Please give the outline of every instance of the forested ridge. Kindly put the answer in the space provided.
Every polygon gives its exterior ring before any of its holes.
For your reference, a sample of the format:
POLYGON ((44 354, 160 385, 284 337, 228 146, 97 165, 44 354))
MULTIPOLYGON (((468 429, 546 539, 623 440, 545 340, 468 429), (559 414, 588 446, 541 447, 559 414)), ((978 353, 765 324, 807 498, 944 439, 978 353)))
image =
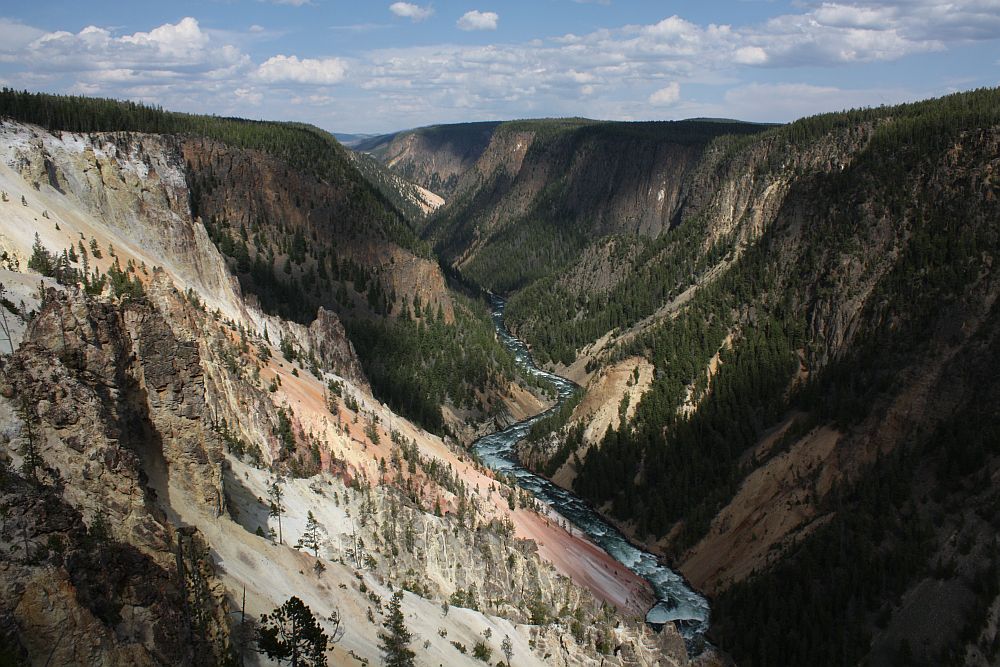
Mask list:
POLYGON ((402 217, 380 193, 370 186, 351 164, 342 147, 330 134, 316 127, 301 123, 266 121, 173 112, 135 102, 109 99, 39 93, 3 88, 0 92, 0 115, 41 126, 49 130, 85 133, 112 132, 130 132, 207 137, 238 148, 259 151, 274 156, 300 171, 328 182, 335 183, 350 193, 345 199, 345 215, 368 220, 373 224, 369 232, 379 230, 401 245, 421 254, 427 254, 426 244, 421 243, 402 217))
MULTIPOLYGON (((678 560, 700 539, 752 470, 768 462, 748 455, 764 434, 791 415, 798 415, 773 457, 820 424, 832 425, 848 439, 870 431, 912 380, 959 350, 991 345, 997 285, 994 260, 1000 249, 1000 226, 995 214, 996 188, 991 176, 1000 123, 1000 91, 984 90, 900 107, 862 110, 807 119, 752 137, 719 139, 717 149, 731 157, 759 153, 763 170, 789 174, 788 190, 770 228, 737 256, 723 238, 711 245, 697 242, 710 222, 711 209, 687 211, 681 224, 648 243, 631 274, 605 297, 570 292, 556 279, 542 280, 511 299, 511 313, 519 332, 548 358, 568 363, 582 346, 612 329, 634 325, 725 259, 720 276, 703 284, 678 312, 605 353, 605 362, 640 353, 655 362, 656 379, 631 420, 590 448, 578 472, 573 489, 634 528, 636 536, 654 541, 669 535, 669 551, 678 560), (864 139, 856 153, 823 169, 788 168, 795 152, 825 145, 832 135, 864 139), (722 361, 710 382, 705 369, 714 354, 722 361), (695 411, 680 412, 682 403, 694 400, 695 411)), ((893 441, 898 453, 877 458, 858 478, 814 500, 830 522, 800 540, 773 567, 727 589, 713 608, 715 635, 741 664, 854 664, 869 657, 877 664, 961 664, 966 656, 955 642, 975 642, 984 619, 981 603, 959 605, 956 624, 927 646, 910 646, 892 620, 902 593, 926 576, 936 577, 977 600, 994 599, 997 566, 984 556, 989 529, 964 529, 972 555, 955 554, 959 566, 936 563, 962 497, 985 518, 997 500, 987 481, 1000 460, 995 417, 963 393, 973 387, 996 392, 997 379, 973 372, 977 364, 994 365, 993 351, 975 362, 965 357, 940 410, 911 417, 925 429, 893 441), (963 431, 970 420, 982 424, 983 434, 963 431)))
MULTIPOLYGON (((621 465, 621 455, 648 456, 644 477, 658 479, 656 459, 668 450, 662 465, 685 458, 684 433, 698 429, 727 399, 729 377, 759 382, 777 372, 782 378, 767 391, 736 392, 740 399, 719 414, 718 423, 690 445, 691 455, 713 440, 735 449, 727 456, 706 456, 715 466, 734 459, 772 423, 782 408, 797 405, 847 427, 861 418, 894 375, 930 342, 924 335, 948 304, 958 305, 961 295, 989 264, 986 254, 1000 247, 996 220, 976 201, 961 191, 939 192, 924 185, 915 201, 911 190, 922 173, 928 177, 942 157, 902 139, 890 155, 884 142, 875 140, 851 168, 807 183, 789 197, 790 205, 816 211, 810 222, 808 243, 790 250, 781 248, 785 241, 778 228, 769 233, 717 282, 703 289, 676 320, 669 321, 620 351, 620 355, 643 351, 656 362, 658 376, 651 392, 644 398, 634 422, 614 438, 606 458, 621 465), (833 263, 854 251, 870 232, 853 212, 860 201, 888 214, 896 211, 907 225, 904 249, 878 286, 878 298, 869 298, 864 320, 871 328, 858 338, 860 343, 788 402, 783 399, 792 370, 792 351, 821 345, 810 328, 810 311, 838 294, 833 263), (727 330, 745 330, 730 357, 749 354, 749 367, 724 362, 703 407, 689 420, 676 416, 686 386, 697 380, 707 359, 719 350, 727 330), (755 420, 736 416, 749 402, 778 400, 778 409, 763 410, 755 420), (727 423, 751 430, 744 438, 721 437, 727 423), (784 267, 778 258, 790 252, 796 253, 784 267), (754 319, 747 318, 746 307, 755 306, 754 319), (889 312, 895 317, 890 324, 883 319, 889 312)), ((691 520, 691 502, 700 504, 706 493, 690 494, 693 486, 718 483, 718 477, 690 471, 692 482, 680 486, 641 483, 634 495, 639 498, 680 496, 683 506, 663 519, 654 534, 663 535, 675 519, 691 520)), ((605 498, 598 488, 614 489, 628 480, 639 465, 627 466, 620 480, 608 475, 606 467, 589 457, 577 487, 586 493, 593 477, 595 500, 605 498)), ((622 516, 661 518, 659 512, 625 504, 622 516)), ((949 138, 953 142, 969 127, 957 121, 949 138)), ((931 143, 941 146, 946 141, 936 136, 931 143)), ((876 135, 903 136, 891 130, 876 135)), ((674 466, 687 471, 691 465, 674 466)))
POLYGON ((428 308, 418 317, 406 316, 391 320, 359 319, 350 321, 348 328, 369 379, 393 409, 416 420, 433 432, 442 433, 445 427, 440 407, 448 401, 463 410, 475 410, 490 416, 500 415, 502 405, 488 399, 488 390, 502 388, 515 374, 514 359, 506 349, 496 344, 489 314, 482 302, 463 299, 456 306, 455 324, 446 324, 440 314, 432 314, 428 308))
MULTIPOLYGON (((612 330, 626 328, 647 317, 700 278, 709 269, 731 252, 732 239, 724 238, 706 248, 702 246, 706 233, 704 212, 681 207, 681 223, 656 238, 635 238, 645 249, 631 262, 631 276, 606 295, 571 290, 560 280, 561 272, 551 273, 511 295, 506 315, 512 326, 533 345, 541 359, 569 363, 582 347, 612 330)), ((728 159, 767 146, 767 153, 761 173, 778 173, 797 153, 838 132, 864 132, 869 146, 865 154, 881 163, 880 179, 899 179, 907 162, 891 158, 897 150, 912 156, 946 149, 961 128, 985 128, 997 123, 997 90, 986 89, 898 106, 850 110, 804 118, 788 125, 717 136, 708 151, 719 154, 715 164, 726 164, 728 159)), ((842 180, 838 190, 829 193, 839 197, 847 186, 842 180)), ((559 266, 566 267, 565 259, 558 260, 559 266)), ((638 123, 635 131, 647 124, 638 123)))

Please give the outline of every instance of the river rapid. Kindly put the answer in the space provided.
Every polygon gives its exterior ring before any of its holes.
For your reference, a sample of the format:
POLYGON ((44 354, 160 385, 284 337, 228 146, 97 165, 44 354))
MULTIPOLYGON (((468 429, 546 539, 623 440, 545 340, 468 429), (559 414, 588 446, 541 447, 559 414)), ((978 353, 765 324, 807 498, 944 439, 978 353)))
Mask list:
POLYGON ((522 370, 555 386, 558 393, 558 404, 544 412, 483 437, 473 443, 472 448, 486 466, 515 479, 518 484, 569 521, 620 563, 650 583, 658 602, 647 612, 646 621, 656 627, 674 621, 690 648, 698 649, 708 628, 710 611, 707 600, 689 587, 683 577, 659 563, 656 557, 630 543, 624 535, 606 521, 587 503, 572 493, 529 471, 519 462, 515 448, 517 443, 527 436, 533 424, 558 410, 560 405, 581 389, 570 380, 541 369, 535 364, 524 342, 510 333, 503 320, 505 301, 497 296, 491 296, 492 317, 497 336, 504 346, 513 353, 522 370))

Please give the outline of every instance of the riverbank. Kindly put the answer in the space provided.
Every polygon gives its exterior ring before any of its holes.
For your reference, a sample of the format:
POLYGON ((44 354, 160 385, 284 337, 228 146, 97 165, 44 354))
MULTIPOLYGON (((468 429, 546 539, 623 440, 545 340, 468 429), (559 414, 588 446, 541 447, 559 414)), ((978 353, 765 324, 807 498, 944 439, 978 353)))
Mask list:
MULTIPOLYGON (((526 345, 507 330, 503 322, 504 300, 498 297, 493 297, 493 319, 498 338, 512 352, 523 369, 534 376, 551 383, 556 387, 560 401, 556 406, 529 419, 479 439, 473 444, 473 450, 485 465, 516 480, 518 484, 573 524, 607 554, 625 568, 646 580, 652 587, 657 601, 646 614, 646 621, 656 626, 675 622, 690 646, 699 646, 708 627, 709 609, 707 600, 691 588, 682 576, 661 564, 656 556, 637 547, 593 508, 571 492, 528 470, 517 459, 516 444, 525 437, 533 424, 549 415, 579 390, 578 385, 567 379, 541 369, 535 364, 526 345)), ((587 574, 600 579, 591 572, 587 574)))

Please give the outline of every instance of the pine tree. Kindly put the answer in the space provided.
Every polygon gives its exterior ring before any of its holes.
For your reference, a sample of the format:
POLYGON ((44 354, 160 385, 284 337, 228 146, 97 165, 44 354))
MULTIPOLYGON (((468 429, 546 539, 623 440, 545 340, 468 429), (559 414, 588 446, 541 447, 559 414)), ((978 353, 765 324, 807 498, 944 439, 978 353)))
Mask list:
POLYGON ((287 661, 292 667, 323 667, 327 665, 326 652, 330 639, 314 616, 310 608, 294 595, 268 615, 262 615, 257 638, 258 650, 280 664, 287 661))
POLYGON ((296 546, 300 548, 305 548, 313 550, 314 556, 318 558, 318 550, 320 545, 321 531, 321 527, 310 509, 307 514, 307 521, 304 533, 298 542, 296 546))
POLYGON ((28 268, 36 271, 44 276, 51 277, 54 271, 52 255, 46 249, 42 243, 37 232, 36 231, 32 248, 32 255, 29 259, 28 264, 28 268))
POLYGON ((39 481, 37 471, 42 462, 37 450, 37 435, 33 427, 35 416, 34 410, 26 397, 22 395, 17 407, 19 415, 23 422, 22 433, 24 440, 22 471, 28 476, 31 481, 37 485, 39 481))
POLYGON ((384 666, 389 667, 413 667, 415 654, 409 647, 412 637, 405 625, 404 616, 401 609, 402 591, 396 591, 393 595, 389 607, 389 611, 384 626, 388 632, 379 633, 379 645, 384 657, 384 666))
MULTIPOLYGON (((7 298, 7 293, 4 285, 0 282, 0 330, 2 330, 3 335, 11 354, 14 352, 13 343, 11 336, 9 323, 6 316, 7 308, 3 303, 7 298)), ((6 352, 0 348, 0 353, 6 352)))
POLYGON ((505 636, 505 637, 501 644, 501 650, 504 656, 507 667, 510 667, 512 656, 513 658, 513 646, 509 636, 505 636))
POLYGON ((283 544, 283 539, 281 523, 281 517, 285 509, 282 503, 284 494, 282 489, 278 482, 274 482, 271 486, 268 492, 268 496, 270 500, 269 516, 278 518, 278 542, 283 544))

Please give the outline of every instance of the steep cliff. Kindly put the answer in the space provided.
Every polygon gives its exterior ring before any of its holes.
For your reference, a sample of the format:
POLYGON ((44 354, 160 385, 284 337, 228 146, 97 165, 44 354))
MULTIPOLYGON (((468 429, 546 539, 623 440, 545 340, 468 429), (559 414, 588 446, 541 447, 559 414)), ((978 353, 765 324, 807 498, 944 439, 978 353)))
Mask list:
POLYGON ((370 154, 405 179, 447 199, 451 198, 463 174, 473 166, 490 142, 493 133, 499 122, 482 122, 428 127, 375 137, 359 142, 353 146, 355 151, 370 154))
POLYGON ((115 133, 55 134, 34 126, 4 120, 0 126, 0 181, 6 192, 13 194, 23 182, 30 185, 23 205, 5 207, 8 223, 0 231, 0 244, 25 267, 29 259, 33 233, 38 233, 44 246, 57 254, 82 242, 89 253, 88 267, 105 271, 113 259, 107 251, 109 245, 121 250, 123 264, 132 258, 139 265, 164 267, 184 288, 190 287, 207 296, 210 307, 219 308, 230 317, 244 318, 238 286, 201 226, 191 218, 184 165, 176 139, 159 135, 115 133), (90 249, 91 238, 99 249, 97 254, 90 249))
POLYGON ((979 91, 919 104, 816 117, 754 136, 715 140, 685 178, 677 224, 654 240, 597 244, 559 276, 538 282, 511 298, 508 314, 519 333, 597 392, 606 391, 605 374, 635 354, 650 360, 657 370, 631 420, 595 435, 601 410, 569 417, 561 437, 534 452, 540 470, 564 466, 558 477, 620 520, 624 529, 675 560, 696 585, 718 596, 715 619, 718 639, 748 663, 870 660, 881 665, 911 653, 926 661, 953 659, 981 664, 992 659, 974 643, 994 641, 989 612, 996 596, 995 572, 986 551, 994 529, 977 521, 963 530, 966 552, 957 555, 948 545, 965 513, 962 502, 988 513, 998 454, 991 442, 997 420, 983 415, 978 393, 991 396, 996 383, 979 375, 979 364, 992 364, 998 283, 993 262, 1000 243, 995 217, 998 122, 995 91, 979 91), (839 647, 815 642, 790 642, 785 632, 815 627, 820 608, 845 627, 839 647), (946 590, 954 623, 931 631, 925 597, 935 588, 946 590), (987 434, 968 440, 954 429, 971 413, 987 434), (620 262, 588 283, 586 277, 612 253, 620 262), (780 617, 772 631, 746 619, 780 617), (796 588, 805 578, 815 582, 810 589, 796 588), (957 463, 968 456, 982 468, 957 463))
POLYGON ((449 202, 433 219, 424 234, 433 240, 442 257, 484 286, 503 292, 523 287, 574 261, 585 247, 597 239, 616 234, 655 236, 670 226, 678 212, 683 184, 712 138, 728 133, 757 133, 762 126, 691 121, 672 123, 611 123, 569 120, 511 122, 500 125, 474 167, 466 171, 449 202))
MULTIPOLYGON (((321 309, 308 327, 261 311, 226 272, 228 264, 197 218, 183 208, 188 181, 177 179, 174 199, 160 196, 164 172, 176 177, 187 171, 181 140, 140 134, 71 134, 7 122, 0 170, 4 341, 0 367, 0 449, 3 507, 0 595, 0 650, 5 658, 37 664, 217 664, 250 656, 246 641, 255 619, 296 594, 312 608, 324 629, 332 630, 331 613, 340 612, 342 634, 327 656, 336 664, 379 661, 378 635, 389 595, 404 587, 403 609, 421 662, 478 665, 470 650, 479 642, 496 654, 507 636, 521 664, 687 664, 686 648, 672 627, 656 636, 640 619, 651 597, 644 582, 627 573, 611 575, 608 556, 540 511, 527 495, 473 462, 464 449, 416 426, 373 397, 337 315, 321 309), (88 151, 94 153, 101 176, 84 189, 67 187, 86 178, 88 151), (189 270, 188 264, 219 269, 224 280, 189 270), (315 541, 306 542, 309 514, 320 521, 315 541)), ((422 298, 419 313, 409 313, 416 340, 452 323, 422 298)), ((449 368, 475 341, 470 337, 445 350, 449 368)), ((375 250, 352 246, 359 264, 382 250, 384 238, 375 233, 375 250)), ((219 209, 234 214, 241 210, 229 195, 219 197, 219 209)), ((301 190, 293 177, 288 186, 274 185, 276 198, 301 190)), ((283 212, 253 199, 254 212, 283 212)), ((243 170, 250 161, 245 154, 229 156, 243 170)), ((308 223, 290 208, 288 225, 308 223)))
POLYGON ((17 478, 8 467, 7 502, 18 522, 4 525, 6 564, 4 606, 17 650, 34 662, 44 657, 65 664, 161 664, 165 661, 214 664, 226 654, 228 631, 225 618, 215 611, 222 595, 208 562, 186 547, 184 556, 174 553, 173 495, 186 495, 188 502, 215 516, 223 512, 222 443, 206 424, 202 374, 197 347, 191 341, 179 340, 157 310, 134 303, 118 309, 82 296, 49 290, 40 312, 31 320, 23 344, 2 365, 4 422, 7 426, 6 463, 25 476, 17 478), (201 599, 187 598, 177 583, 175 561, 208 573, 201 599), (197 625, 191 614, 194 605, 206 610, 197 625))
POLYGON ((193 212, 204 219, 210 234, 229 258, 246 291, 258 295, 264 308, 288 318, 310 323, 319 305, 341 312, 399 312, 404 297, 410 304, 418 294, 436 310, 439 305, 450 320, 454 310, 437 264, 412 252, 414 238, 399 215, 385 206, 369 191, 352 182, 320 180, 266 154, 238 149, 206 139, 186 140, 182 148, 191 186, 193 212), (348 284, 351 289, 338 295, 338 286, 348 284))

